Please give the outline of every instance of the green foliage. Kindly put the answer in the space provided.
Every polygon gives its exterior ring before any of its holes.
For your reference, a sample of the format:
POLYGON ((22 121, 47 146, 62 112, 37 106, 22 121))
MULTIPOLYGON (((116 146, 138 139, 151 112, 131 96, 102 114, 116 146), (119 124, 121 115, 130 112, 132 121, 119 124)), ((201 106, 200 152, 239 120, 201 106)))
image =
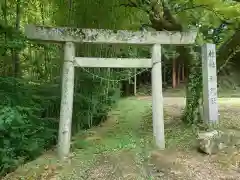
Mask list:
MULTIPOLYGON (((0 175, 1 175, 15 168, 20 164, 26 161, 34 159, 47 149, 51 147, 56 143, 56 139, 58 128, 58 122, 60 103, 60 84, 45 84, 37 85, 32 82, 28 83, 22 80, 18 80, 14 78, 0 78, 0 86, 4 88, 1 89, 0 96, 1 101, 0 104, 0 155, 0 175)), ((77 91, 75 91, 73 119, 73 133, 80 131, 78 130, 89 128, 94 125, 98 125, 101 121, 105 120, 111 106, 119 97, 120 92, 115 90, 119 89, 108 86, 99 80, 93 80, 92 77, 81 72, 83 79, 78 80, 84 83, 77 83, 77 86, 84 87, 86 88, 80 88, 76 87, 77 91), (107 86, 109 89, 106 90, 107 86)))
POLYGON ((37 157, 47 148, 51 147, 56 141, 58 123, 49 119, 46 117, 42 118, 41 115, 44 108, 44 99, 42 102, 38 102, 32 97, 36 91, 37 87, 31 86, 25 83, 15 79, 11 78, 0 78, 0 82, 1 90, 0 95, 1 99, 0 106, 0 170, 0 176, 13 169, 17 167, 19 164, 37 157))
POLYGON ((20 51, 25 48, 25 38, 21 31, 19 31, 15 30, 12 26, 4 25, 3 26, 0 22, 0 53, 1 55, 5 55, 7 51, 12 50, 20 51))
MULTIPOLYGON (((61 97, 61 81, 59 76, 61 71, 63 55, 62 54, 63 49, 61 45, 48 45, 37 42, 27 42, 22 32, 23 25, 27 23, 53 25, 70 25, 94 28, 115 28, 128 18, 122 14, 129 14, 121 7, 116 14, 112 7, 119 3, 115 1, 104 1, 102 7, 102 1, 95 1, 92 4, 87 1, 81 2, 76 2, 71 8, 63 4, 59 1, 54 2, 34 0, 32 3, 26 3, 22 1, 11 0, 1 4, 1 11, 0 15, 3 20, 0 24, 0 49, 1 57, 0 62, 1 66, 0 71, 0 75, 7 78, 0 78, 0 84, 1 88, 0 95, 0 134, 1 138, 0 143, 0 176, 16 168, 19 164, 35 158, 47 149, 56 144, 61 97), (16 58, 16 54, 18 55, 20 68, 19 79, 12 78, 17 63, 16 58), (16 11, 17 5, 20 7, 20 14, 16 11), (18 23, 20 24, 20 29, 16 28, 18 23), (104 15, 109 18, 100 18, 104 15), (62 12, 66 12, 65 16, 62 12)), ((76 70, 73 115, 73 134, 83 129, 89 128, 105 120, 111 107, 120 96, 119 82, 115 81, 110 82, 106 79, 114 79, 125 78, 128 73, 119 75, 120 73, 107 70, 97 69, 90 70, 86 69, 76 70)), ((77 50, 77 54, 81 54, 81 56, 118 56, 116 51, 120 48, 81 46, 77 50)))
POLYGON ((201 115, 199 111, 200 102, 201 98, 203 85, 202 84, 202 73, 201 64, 202 66, 201 59, 201 55, 199 51, 194 50, 194 48, 189 48, 189 53, 190 71, 187 84, 187 95, 186 106, 185 111, 183 115, 183 120, 186 124, 195 126, 201 123, 202 123, 201 115))
MULTIPOLYGON (((70 26, 88 28, 126 29, 137 30, 143 24, 151 23, 156 30, 167 29, 161 26, 161 17, 168 21, 175 20, 175 26, 181 24, 181 31, 197 26, 199 30, 199 44, 211 40, 208 30, 218 27, 224 20, 228 21, 230 31, 221 34, 221 45, 225 42, 234 32, 239 23, 239 4, 227 1, 211 0, 197 0, 189 1, 179 0, 165 1, 165 6, 161 5, 153 8, 151 3, 147 0, 136 1, 139 7, 131 9, 120 5, 123 1, 109 0, 95 0, 69 1, 68 5, 58 0, 51 1, 41 0, 35 0, 30 3, 22 1, 10 0, 1 3, 0 42, 0 52, 1 56, 0 63, 0 75, 8 78, 0 78, 0 137, 0 175, 8 172, 27 160, 31 160, 56 143, 58 124, 61 92, 60 77, 63 55, 63 46, 53 44, 49 45, 31 42, 27 43, 23 33, 23 25, 29 23, 53 26, 70 26), (20 68, 19 79, 9 78, 14 74, 14 70, 17 65, 16 56, 18 54, 20 68), (157 16, 151 20, 152 8, 157 16), (18 4, 20 8, 20 13, 16 10, 18 4), (160 21, 152 21, 159 17, 160 21), (167 14, 166 7, 171 12, 167 14), (16 28, 19 23, 20 29, 16 28)), ((118 80, 123 79, 132 74, 132 71, 113 70, 96 68, 90 69, 76 69, 73 117, 73 133, 97 125, 106 118, 111 107, 119 98, 121 84, 118 80)), ((196 124, 197 109, 201 95, 200 61, 194 53, 187 57, 191 74, 188 83, 188 95, 184 121, 189 124, 196 124)), ((75 49, 78 56, 119 57, 150 57, 149 48, 142 49, 117 46, 94 46, 82 44, 75 49)), ((177 48, 165 46, 163 50, 166 59, 172 59, 187 54, 177 48)), ((80 142, 79 146, 83 146, 84 142, 80 142)))
POLYGON ((93 78, 91 74, 80 69, 76 74, 78 78, 75 83, 76 84, 74 96, 74 101, 73 118, 74 128, 76 132, 83 128, 89 128, 93 126, 93 125, 97 125, 101 122, 106 119, 111 106, 113 104, 118 100, 120 96, 120 92, 119 87, 115 82, 111 82, 111 83, 106 80, 102 80, 98 77, 107 77, 104 73, 105 72, 99 73, 97 78, 93 78))

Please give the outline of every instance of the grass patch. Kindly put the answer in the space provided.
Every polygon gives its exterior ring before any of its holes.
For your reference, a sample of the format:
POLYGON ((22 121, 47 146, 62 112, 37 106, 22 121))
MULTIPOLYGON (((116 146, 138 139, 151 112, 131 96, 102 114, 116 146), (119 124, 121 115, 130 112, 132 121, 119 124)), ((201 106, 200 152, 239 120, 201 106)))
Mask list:
MULTIPOLYGON (((187 126, 181 122, 180 117, 181 116, 176 117, 172 117, 172 109, 167 107, 168 108, 164 108, 165 129, 165 132, 166 148, 169 149, 188 150, 193 148, 195 146, 196 136, 193 131, 191 127, 187 126)), ((151 132, 149 135, 152 135, 152 110, 150 109, 149 109, 144 116, 144 125, 145 131, 151 132)))
POLYGON ((191 128, 186 126, 187 125, 181 124, 179 124, 172 127, 173 128, 168 128, 165 130, 166 136, 166 144, 167 148, 177 148, 181 150, 188 150, 193 148, 195 144, 196 138, 195 139, 196 135, 193 132, 191 128))

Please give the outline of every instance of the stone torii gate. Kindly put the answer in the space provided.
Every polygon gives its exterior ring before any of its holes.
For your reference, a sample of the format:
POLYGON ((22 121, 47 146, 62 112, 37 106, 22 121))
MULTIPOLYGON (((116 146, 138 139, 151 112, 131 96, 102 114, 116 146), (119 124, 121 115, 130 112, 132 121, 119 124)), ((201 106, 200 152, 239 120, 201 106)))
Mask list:
POLYGON ((73 95, 74 91, 74 67, 83 67, 126 68, 152 68, 152 97, 153 129, 156 145, 161 149, 165 149, 164 123, 163 110, 162 80, 161 49, 161 44, 174 44, 178 45, 189 44, 194 44, 197 32, 156 32, 158 31, 150 32, 137 31, 137 32, 121 30, 113 31, 115 30, 91 29, 84 29, 61 27, 55 27, 57 28, 29 25, 25 25, 25 33, 28 39, 52 42, 64 43, 64 60, 62 82, 62 89, 61 102, 59 127, 58 148, 58 154, 61 159, 68 156, 70 149, 72 118, 73 95), (104 43, 117 44, 133 44, 152 45, 152 59, 114 58, 104 58, 82 57, 75 57, 75 47, 74 43, 96 43, 100 44, 104 43))

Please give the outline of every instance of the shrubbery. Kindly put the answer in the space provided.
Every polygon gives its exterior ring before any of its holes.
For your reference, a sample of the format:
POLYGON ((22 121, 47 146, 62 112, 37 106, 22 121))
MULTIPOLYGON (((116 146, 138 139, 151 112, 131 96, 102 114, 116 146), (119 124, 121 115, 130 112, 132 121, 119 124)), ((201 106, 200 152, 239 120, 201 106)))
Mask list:
MULTIPOLYGON (((18 165, 35 158, 49 148, 56 144, 58 127, 58 120, 59 116, 61 87, 59 83, 54 84, 26 82, 25 81, 13 78, 0 78, 0 131, 0 176, 2 176, 8 172, 14 170, 18 165)), ((106 117, 111 105, 119 98, 119 89, 96 80, 93 83, 93 80, 85 75, 86 76, 82 76, 81 83, 76 84, 74 103, 73 122, 74 132, 81 130, 79 129, 87 128, 100 123, 106 117)))

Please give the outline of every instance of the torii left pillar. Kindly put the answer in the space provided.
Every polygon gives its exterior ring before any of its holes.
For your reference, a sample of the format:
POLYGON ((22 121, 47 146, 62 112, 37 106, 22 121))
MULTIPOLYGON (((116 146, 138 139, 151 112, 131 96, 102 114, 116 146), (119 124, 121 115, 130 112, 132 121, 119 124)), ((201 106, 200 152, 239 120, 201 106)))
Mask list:
POLYGON ((62 92, 61 97, 60 118, 59 126, 58 145, 58 149, 57 147, 59 158, 63 159, 69 155, 71 138, 72 115, 73 104, 74 86, 74 65, 75 51, 75 47, 74 43, 70 42, 66 42, 64 46, 64 60, 62 78, 62 92))

